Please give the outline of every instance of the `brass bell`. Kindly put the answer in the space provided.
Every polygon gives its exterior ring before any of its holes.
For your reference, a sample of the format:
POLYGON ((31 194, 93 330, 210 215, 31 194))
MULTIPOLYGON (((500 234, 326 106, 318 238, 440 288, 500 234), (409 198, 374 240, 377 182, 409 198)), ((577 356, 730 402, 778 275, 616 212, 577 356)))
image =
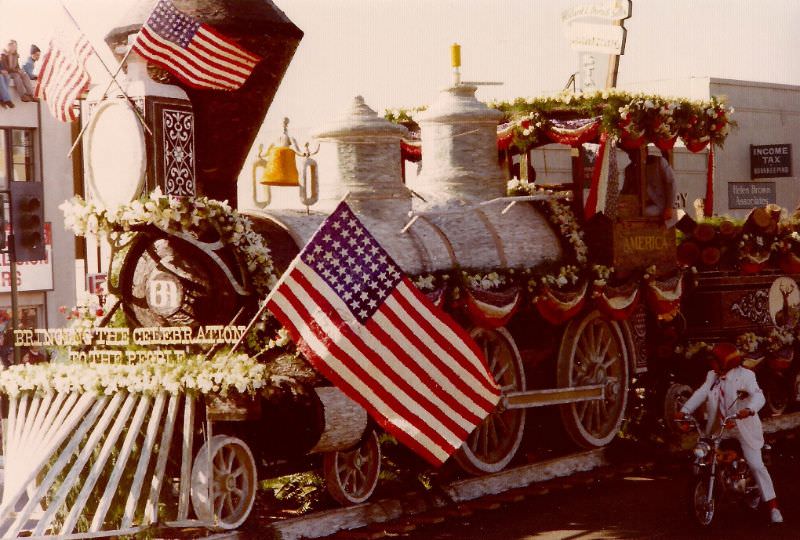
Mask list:
POLYGON ((263 165, 263 172, 259 181, 261 185, 270 186, 299 186, 299 177, 296 162, 296 153, 292 146, 292 142, 288 134, 288 125, 289 121, 286 117, 284 120, 284 132, 277 143, 270 146, 267 150, 266 155, 262 155, 259 151, 259 165, 263 165))

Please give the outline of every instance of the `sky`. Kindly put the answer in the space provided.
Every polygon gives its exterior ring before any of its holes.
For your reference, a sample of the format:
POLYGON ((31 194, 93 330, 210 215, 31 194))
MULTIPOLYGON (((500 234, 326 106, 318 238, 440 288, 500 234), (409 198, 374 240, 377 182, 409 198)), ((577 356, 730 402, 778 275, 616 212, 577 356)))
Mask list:
MULTIPOLYGON (((478 95, 482 100, 537 95, 559 91, 577 68, 577 58, 564 37, 559 14, 568 7, 599 0, 273 0, 305 33, 267 117, 259 139, 267 143, 281 131, 281 118, 290 116, 294 132, 300 136, 338 116, 356 95, 364 95, 366 102, 380 113, 386 108, 429 104, 450 81, 449 44, 461 43, 464 80, 504 82, 502 86, 480 88, 478 95)), ((800 85, 800 1, 788 0, 633 0, 633 16, 625 24, 628 34, 625 54, 620 61, 619 84, 699 75, 800 85)), ((16 37, 23 52, 34 41, 43 49, 65 11, 60 0, 0 0, 0 43, 16 37)), ((62 0, 100 51, 105 47, 102 37, 133 4, 152 0, 62 0)), ((92 69, 99 79, 103 69, 94 63, 92 69)))

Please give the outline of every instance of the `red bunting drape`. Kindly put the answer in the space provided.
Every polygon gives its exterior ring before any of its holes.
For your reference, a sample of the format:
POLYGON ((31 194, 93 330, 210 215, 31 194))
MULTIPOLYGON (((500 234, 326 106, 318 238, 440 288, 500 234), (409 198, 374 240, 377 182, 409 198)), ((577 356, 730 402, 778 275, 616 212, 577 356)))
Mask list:
POLYGON ((584 215, 587 220, 597 212, 597 208, 599 193, 599 187, 606 146, 608 142, 608 137, 607 133, 603 132, 600 137, 600 142, 594 165, 590 190, 584 209, 584 215))
POLYGON ((714 203, 714 186, 713 180, 714 158, 714 147, 712 143, 709 148, 708 156, 707 175, 706 194, 704 202, 704 216, 709 217, 713 215, 714 203))

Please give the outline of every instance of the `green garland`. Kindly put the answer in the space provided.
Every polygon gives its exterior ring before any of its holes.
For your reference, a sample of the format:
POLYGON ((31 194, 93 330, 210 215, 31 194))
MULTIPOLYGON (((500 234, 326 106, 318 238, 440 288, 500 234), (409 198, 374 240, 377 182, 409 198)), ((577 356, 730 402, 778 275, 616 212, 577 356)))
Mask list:
MULTIPOLYGON (((634 93, 614 89, 575 93, 565 91, 553 96, 514 99, 510 101, 494 101, 487 103, 488 107, 501 111, 504 115, 501 123, 514 123, 514 141, 517 146, 529 147, 549 140, 545 134, 552 118, 584 118, 601 117, 603 131, 619 138, 624 131, 631 134, 646 133, 654 137, 678 136, 691 140, 703 140, 706 136, 713 145, 722 146, 730 130, 736 123, 730 119, 734 109, 726 106, 724 97, 714 97, 708 100, 691 100, 684 98, 670 98, 652 94, 634 93)), ((385 118, 390 121, 403 124, 414 130, 418 128, 415 118, 418 112, 424 111, 426 107, 408 109, 386 109, 385 118)))

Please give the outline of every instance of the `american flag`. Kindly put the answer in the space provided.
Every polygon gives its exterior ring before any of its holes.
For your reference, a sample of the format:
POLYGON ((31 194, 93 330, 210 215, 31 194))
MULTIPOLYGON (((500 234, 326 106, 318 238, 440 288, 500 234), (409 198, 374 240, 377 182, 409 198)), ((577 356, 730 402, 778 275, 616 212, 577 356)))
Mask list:
POLYGON ((63 122, 72 122, 78 118, 78 113, 74 105, 81 94, 88 90, 90 79, 86 66, 86 62, 94 50, 84 34, 76 30, 59 32, 59 37, 50 42, 50 46, 43 59, 38 78, 35 93, 36 97, 44 100, 54 117, 63 122))
POLYGON ((217 32, 209 26, 198 22, 177 10, 170 0, 160 0, 141 29, 133 47, 136 52, 149 61, 162 66, 189 86, 204 89, 235 90, 241 87, 261 59, 241 47, 233 41, 217 32))
POLYGON ((499 390, 474 342, 452 319, 433 305, 413 284, 367 230, 344 201, 337 207, 291 264, 267 299, 266 306, 287 329, 300 350, 316 369, 367 410, 385 430, 434 465, 440 465, 461 445, 472 431, 496 406, 499 400, 499 390))

